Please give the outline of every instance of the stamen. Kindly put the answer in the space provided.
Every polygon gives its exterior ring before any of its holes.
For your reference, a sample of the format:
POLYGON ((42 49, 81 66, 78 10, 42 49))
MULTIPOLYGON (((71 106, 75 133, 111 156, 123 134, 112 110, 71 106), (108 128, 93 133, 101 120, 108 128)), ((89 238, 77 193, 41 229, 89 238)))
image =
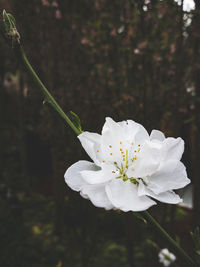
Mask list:
POLYGON ((134 145, 134 142, 131 142, 131 145, 134 145))
POLYGON ((112 173, 115 173, 115 171, 112 171, 112 173))
POLYGON ((125 161, 125 158, 123 158, 123 161, 125 161))
POLYGON ((128 163, 128 150, 126 148, 126 166, 128 163))
POLYGON ((112 155, 112 153, 109 154, 112 155))
POLYGON ((96 151, 99 152, 99 150, 96 151))
POLYGON ((101 161, 104 163, 105 163, 105 160, 101 161))
POLYGON ((122 144, 122 141, 120 141, 120 144, 122 144))
POLYGON ((138 151, 134 150, 135 153, 138 151))
POLYGON ((122 151, 122 148, 120 148, 120 151, 122 151))
POLYGON ((127 163, 125 167, 128 168, 128 164, 127 163))
POLYGON ((112 145, 109 145, 109 148, 112 148, 112 145))

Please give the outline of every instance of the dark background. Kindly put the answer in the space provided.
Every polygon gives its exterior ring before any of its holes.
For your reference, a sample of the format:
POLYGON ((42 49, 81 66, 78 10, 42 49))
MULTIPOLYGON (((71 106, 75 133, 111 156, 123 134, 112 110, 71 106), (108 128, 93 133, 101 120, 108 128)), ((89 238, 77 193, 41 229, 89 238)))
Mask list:
MULTIPOLYGON (((160 204, 149 210, 170 233, 190 253, 193 248, 189 232, 200 223, 200 185, 199 181, 200 121, 199 109, 200 103, 200 1, 196 0, 196 9, 190 12, 183 11, 183 0, 180 6, 172 0, 152 0, 148 1, 138 0, 92 0, 53 0, 0 0, 0 11, 4 8, 15 16, 25 51, 32 65, 50 91, 67 114, 71 109, 79 115, 84 130, 100 132, 106 116, 110 116, 116 121, 132 119, 143 124, 149 132, 153 129, 161 129, 167 136, 182 137, 185 141, 185 149, 183 161, 194 186, 194 209, 190 210, 164 204, 160 204)), ((63 174, 70 165, 81 159, 89 159, 71 130, 48 105, 42 104, 43 100, 40 90, 19 64, 12 50, 1 37, 0 42, 0 266, 5 267, 100 267, 104 266, 143 267, 159 266, 157 257, 159 249, 168 245, 146 224, 131 213, 124 213, 94 208, 90 202, 80 197, 78 193, 71 191, 64 182, 63 174)))

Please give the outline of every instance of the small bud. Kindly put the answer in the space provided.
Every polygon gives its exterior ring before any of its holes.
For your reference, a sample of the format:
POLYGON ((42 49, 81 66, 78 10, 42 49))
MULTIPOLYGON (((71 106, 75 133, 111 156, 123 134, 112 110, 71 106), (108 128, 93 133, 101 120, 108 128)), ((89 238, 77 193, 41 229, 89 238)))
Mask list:
POLYGON ((8 13, 4 10, 3 11, 3 21, 5 30, 5 34, 7 38, 11 40, 12 44, 12 48, 14 44, 19 43, 20 43, 20 35, 18 31, 17 31, 15 18, 10 14, 8 13))

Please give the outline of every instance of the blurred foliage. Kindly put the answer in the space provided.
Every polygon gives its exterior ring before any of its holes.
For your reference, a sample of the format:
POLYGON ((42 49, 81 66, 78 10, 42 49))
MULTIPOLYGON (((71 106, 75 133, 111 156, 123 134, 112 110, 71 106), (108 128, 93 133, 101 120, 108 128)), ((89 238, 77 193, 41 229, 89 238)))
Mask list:
MULTIPOLYGON (((189 233, 194 225, 200 224, 199 163, 200 140, 199 136, 200 74, 200 36, 199 32, 200 8, 197 0, 195 11, 184 12, 181 5, 172 0, 161 1, 127 0, 123 1, 87 0, 78 1, 46 0, 1 0, 0 9, 4 8, 16 18, 18 30, 27 55, 40 77, 66 112, 71 110, 80 116, 83 130, 100 132, 106 116, 110 116, 117 120, 132 119, 142 123, 150 132, 153 128, 162 130, 168 136, 181 136, 186 142, 183 159, 194 185, 194 216, 192 221, 192 211, 161 204, 152 209, 153 214, 174 237, 180 240, 181 245, 190 252, 192 248, 189 233)), ((152 239, 160 249, 167 246, 152 230, 147 236, 147 225, 141 220, 128 213, 124 214, 95 208, 91 203, 81 198, 76 192, 72 192, 64 183, 63 174, 70 165, 80 159, 87 159, 87 156, 69 127, 45 104, 38 89, 16 60, 10 48, 2 41, 0 45, 0 203, 0 265, 5 267, 42 266, 55 267, 141 266, 160 266, 158 262, 158 249, 153 245, 152 239)))

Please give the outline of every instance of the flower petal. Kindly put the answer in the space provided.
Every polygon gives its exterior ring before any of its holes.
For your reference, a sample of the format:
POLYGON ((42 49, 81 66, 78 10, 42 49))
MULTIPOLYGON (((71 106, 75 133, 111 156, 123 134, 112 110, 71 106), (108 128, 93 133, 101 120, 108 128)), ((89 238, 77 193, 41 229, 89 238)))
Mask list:
POLYGON ((164 163, 161 166, 157 172, 155 173, 150 177, 149 176, 149 181, 148 186, 154 193, 159 194, 166 191, 182 188, 183 187, 190 183, 190 179, 187 178, 187 175, 185 167, 182 162, 173 160, 169 160, 164 163))
POLYGON ((96 164, 96 165, 100 166, 102 161, 102 154, 100 149, 101 139, 101 135, 94 133, 86 132, 84 132, 78 136, 79 139, 83 147, 89 156, 96 164))
POLYGON ((181 196, 183 200, 183 201, 184 202, 180 203, 180 206, 185 208, 192 209, 193 207, 193 186, 191 185, 187 186, 185 186, 187 187, 178 191, 181 196))
POLYGON ((171 160, 180 160, 182 156, 184 149, 184 142, 180 137, 178 138, 173 138, 169 137, 171 138, 166 138, 163 143, 162 151, 161 152, 162 160, 166 161, 166 160, 170 159, 171 160))
POLYGON ((173 191, 167 191, 157 195, 151 191, 149 194, 149 196, 154 197, 152 198, 156 199, 161 202, 166 203, 173 204, 177 204, 181 202, 182 202, 182 200, 179 196, 178 194, 177 194, 173 191))
POLYGON ((85 170, 81 171, 81 175, 86 182, 90 184, 97 184, 104 183, 108 181, 117 176, 117 174, 113 173, 112 172, 112 171, 114 167, 110 165, 105 165, 103 169, 99 170, 97 167, 95 171, 89 170, 85 170))
POLYGON ((153 198, 161 202, 172 204, 177 204, 181 202, 182 202, 182 200, 175 192, 171 191, 167 191, 159 194, 155 194, 153 191, 149 190, 147 186, 145 186, 143 182, 140 182, 138 187, 138 192, 139 196, 141 196, 145 195, 153 198))
POLYGON ((151 175, 158 169, 160 162, 159 164, 160 159, 159 158, 160 154, 160 150, 158 146, 157 148, 157 144, 153 144, 152 142, 145 142, 145 143, 142 147, 140 152, 138 154, 137 158, 133 163, 133 168, 130 168, 127 173, 127 174, 129 177, 140 178, 150 175, 151 175))
POLYGON ((64 175, 65 181, 71 189, 75 190, 76 191, 80 191, 83 185, 87 184, 86 183, 82 177, 80 173, 82 171, 87 169, 88 170, 94 170, 97 168, 95 164, 87 161, 78 161, 70 167, 68 168, 64 175))
POLYGON ((157 130, 152 130, 151 134, 150 135, 150 140, 156 140, 161 141, 161 142, 165 140, 165 136, 161 131, 157 130))
POLYGON ((122 160, 122 156, 121 151, 125 152, 127 150, 129 151, 131 147, 133 150, 136 149, 138 144, 142 144, 147 140, 149 140, 149 136, 147 132, 143 126, 135 122, 130 120, 116 123, 110 118, 106 118, 106 121, 103 128, 102 133, 102 147, 101 147, 104 154, 103 155, 104 160, 108 162, 112 162, 114 161, 118 163, 119 164, 121 164, 122 160), (135 147, 134 149, 133 147, 133 143, 135 147))
POLYGON ((108 210, 113 208, 113 206, 109 200, 105 191, 105 184, 101 184, 99 185, 84 185, 81 191, 81 195, 85 198, 88 198, 92 202, 94 206, 99 207, 106 208, 104 209, 108 210))
POLYGON ((141 197, 138 196, 138 192, 137 185, 132 184, 129 180, 125 182, 120 179, 115 179, 106 185, 106 191, 108 198, 115 208, 125 211, 143 211, 156 204, 156 202, 145 196, 141 196, 141 197))

